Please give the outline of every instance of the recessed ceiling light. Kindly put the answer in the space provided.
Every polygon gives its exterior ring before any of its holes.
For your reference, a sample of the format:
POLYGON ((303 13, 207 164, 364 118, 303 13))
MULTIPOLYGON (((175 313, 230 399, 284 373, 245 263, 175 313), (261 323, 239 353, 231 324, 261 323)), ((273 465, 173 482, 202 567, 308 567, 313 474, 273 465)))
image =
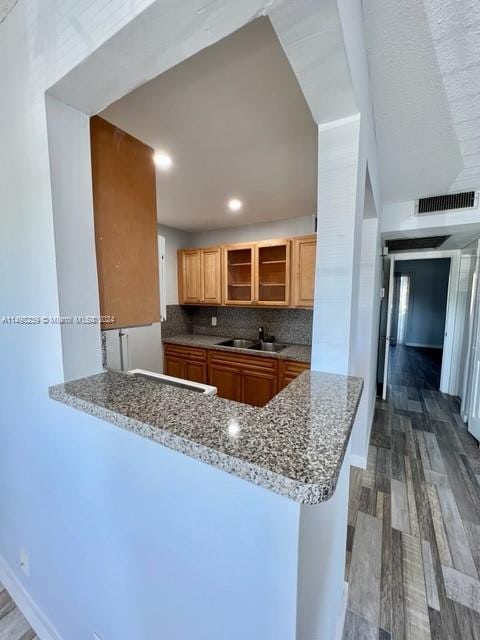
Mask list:
POLYGON ((154 155, 154 162, 158 169, 165 171, 169 170, 173 166, 173 161, 171 157, 167 152, 163 151, 157 151, 154 155))
POLYGON ((228 201, 228 207, 232 212, 236 212, 240 211, 243 205, 242 201, 236 198, 233 198, 228 201))

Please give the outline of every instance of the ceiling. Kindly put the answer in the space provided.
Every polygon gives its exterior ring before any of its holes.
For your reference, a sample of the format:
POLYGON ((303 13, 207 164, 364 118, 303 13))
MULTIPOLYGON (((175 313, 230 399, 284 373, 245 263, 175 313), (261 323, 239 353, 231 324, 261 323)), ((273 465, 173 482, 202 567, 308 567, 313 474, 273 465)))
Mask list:
POLYGON ((157 171, 158 219, 163 224, 186 230, 194 231, 263 222, 313 214, 316 209, 317 128, 295 76, 268 18, 258 19, 136 89, 101 112, 101 116, 158 150, 165 150, 173 157, 174 167, 168 172, 157 171), (239 198, 245 203, 240 213, 233 215, 225 205, 230 197, 239 198))
POLYGON ((443 236, 447 239, 433 250, 451 250, 462 249, 478 239, 480 239, 480 223, 473 223, 466 225, 464 224, 433 227, 425 229, 414 229, 382 233, 382 238, 385 244, 393 240, 399 240, 427 238, 433 236, 443 236))
POLYGON ((10 12, 13 8, 18 2, 20 0, 0 0, 0 23, 4 21, 10 12))
POLYGON ((477 0, 377 0, 363 0, 365 27, 383 194, 385 202, 412 200, 425 196, 480 188, 480 4, 477 0))

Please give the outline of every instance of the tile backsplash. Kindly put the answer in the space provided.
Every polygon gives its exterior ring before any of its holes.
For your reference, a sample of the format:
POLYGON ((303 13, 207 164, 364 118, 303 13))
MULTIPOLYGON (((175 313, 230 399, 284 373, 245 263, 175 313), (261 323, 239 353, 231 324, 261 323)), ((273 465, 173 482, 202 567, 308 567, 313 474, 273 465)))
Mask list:
POLYGON ((167 305, 167 313, 166 315, 167 319, 161 323, 161 332, 162 338, 168 338, 177 335, 187 333, 192 333, 192 314, 193 308, 177 305, 167 305))
POLYGON ((273 335, 278 341, 294 344, 311 345, 313 311, 301 309, 234 308, 230 307, 189 307, 177 305, 167 305, 167 320, 162 323, 162 337, 164 338, 183 333, 226 336, 240 338, 256 338, 258 334, 258 327, 263 326, 267 335, 273 335), (211 321, 212 316, 217 316, 217 327, 211 327, 211 321))

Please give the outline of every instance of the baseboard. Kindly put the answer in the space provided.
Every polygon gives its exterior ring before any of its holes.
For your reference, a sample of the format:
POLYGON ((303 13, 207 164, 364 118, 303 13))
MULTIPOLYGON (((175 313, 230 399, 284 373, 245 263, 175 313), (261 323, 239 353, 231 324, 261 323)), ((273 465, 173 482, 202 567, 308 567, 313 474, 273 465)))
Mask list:
POLYGON ((363 469, 367 468, 368 451, 375 413, 376 397, 373 400, 371 413, 368 420, 368 430, 366 440, 366 447, 364 455, 355 454, 351 454, 350 459, 350 465, 363 469))
POLYGON ((345 620, 346 616, 347 605, 348 595, 348 584, 345 580, 344 584, 342 596, 342 601, 339 621, 336 634, 335 640, 342 640, 344 631, 345 620))
POLYGON ((353 466, 364 469, 368 468, 367 467, 367 460, 366 456, 362 456, 355 454, 351 454, 350 459, 350 465, 353 466))
POLYGON ((0 555, 0 580, 3 584, 12 598, 35 632, 40 640, 63 640, 41 609, 37 605, 33 600, 23 585, 7 564, 4 558, 0 555))
POLYGON ((412 347, 424 348, 437 349, 443 349, 443 344, 441 345, 435 345, 429 344, 405 342, 405 346, 412 347))

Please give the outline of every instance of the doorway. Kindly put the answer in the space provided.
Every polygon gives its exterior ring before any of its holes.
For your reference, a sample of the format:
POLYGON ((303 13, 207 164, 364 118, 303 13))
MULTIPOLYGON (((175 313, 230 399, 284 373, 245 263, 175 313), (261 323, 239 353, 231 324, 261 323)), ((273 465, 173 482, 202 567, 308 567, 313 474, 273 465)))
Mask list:
POLYGON ((384 369, 383 374, 382 397, 386 399, 389 387, 399 386, 448 392, 448 378, 451 356, 451 339, 446 345, 447 327, 449 320, 449 308, 453 309, 452 298, 456 293, 456 288, 452 285, 452 260, 451 256, 424 257, 420 254, 413 256, 407 254, 389 256, 390 269, 389 278, 384 369))

